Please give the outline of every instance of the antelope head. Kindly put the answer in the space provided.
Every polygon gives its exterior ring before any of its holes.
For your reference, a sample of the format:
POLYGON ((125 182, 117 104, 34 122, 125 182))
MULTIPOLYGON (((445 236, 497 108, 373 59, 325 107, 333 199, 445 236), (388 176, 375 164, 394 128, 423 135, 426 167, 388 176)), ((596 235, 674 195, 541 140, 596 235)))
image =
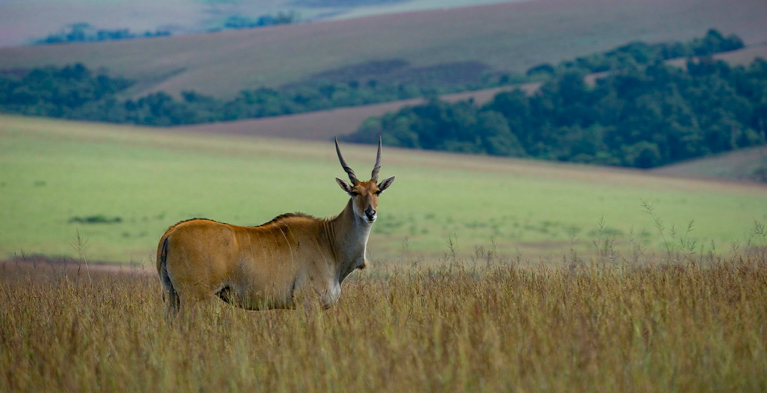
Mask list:
POLYGON ((378 175, 381 163, 381 139, 379 136, 379 141, 376 162, 371 175, 371 179, 367 181, 362 181, 358 180, 354 172, 346 163, 339 148, 336 137, 335 145, 338 157, 343 168, 349 177, 350 183, 336 177, 336 180, 339 185, 352 199, 354 213, 364 222, 371 224, 376 220, 377 216, 378 197, 383 192, 392 184, 395 178, 394 176, 388 178, 378 183, 378 175))

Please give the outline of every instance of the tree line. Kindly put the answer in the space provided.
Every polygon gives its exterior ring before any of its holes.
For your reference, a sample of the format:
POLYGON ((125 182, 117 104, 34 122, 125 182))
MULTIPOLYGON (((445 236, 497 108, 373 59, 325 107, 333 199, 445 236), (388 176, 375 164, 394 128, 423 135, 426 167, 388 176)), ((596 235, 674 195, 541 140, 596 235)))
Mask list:
POLYGON ((99 75, 81 64, 59 67, 50 66, 34 69, 21 75, 10 72, 0 73, 0 112, 85 120, 160 126, 180 125, 285 115, 348 106, 353 106, 392 101, 435 94, 434 89, 421 87, 411 84, 388 84, 372 81, 365 84, 320 82, 284 90, 265 88, 242 91, 232 100, 223 100, 189 91, 182 92, 180 100, 162 92, 152 93, 136 99, 122 99, 118 97, 135 83, 127 79, 99 75))
POLYGON ((44 38, 36 40, 33 43, 37 45, 71 43, 95 42, 119 40, 170 36, 171 32, 167 30, 144 31, 143 33, 139 33, 133 32, 126 28, 120 29, 98 29, 88 23, 82 22, 78 22, 64 27, 59 32, 50 34, 44 38))
POLYGON ((732 34, 726 37, 715 29, 710 29, 703 37, 695 38, 687 42, 657 43, 632 42, 603 53, 596 53, 570 60, 562 61, 556 67, 546 63, 535 66, 527 70, 526 76, 549 78, 567 71, 586 71, 592 73, 604 72, 614 69, 652 64, 656 62, 680 58, 698 57, 736 50, 744 47, 743 41, 736 35, 732 34))
POLYGON ((300 16, 298 12, 294 11, 288 11, 286 12, 280 11, 276 14, 265 14, 258 17, 254 18, 240 14, 236 14, 228 16, 221 22, 219 26, 209 28, 207 32, 215 32, 223 30, 232 30, 247 29, 287 24, 292 24, 300 22, 300 16))
POLYGON ((585 71, 569 70, 543 85, 539 92, 530 96, 519 90, 501 93, 481 107, 470 101, 451 103, 436 100, 365 120, 356 133, 346 137, 347 142, 376 143, 379 135, 383 135, 383 143, 391 146, 530 158, 644 168, 649 168, 710 154, 762 144, 767 136, 767 62, 758 58, 747 67, 731 67, 725 62, 703 57, 688 61, 685 68, 671 66, 659 61, 644 67, 628 64, 612 69, 592 87, 584 82, 585 71))
MULTIPOLYGON (((78 22, 65 26, 55 33, 50 34, 43 38, 34 40, 33 44, 37 45, 94 42, 122 40, 144 38, 164 37, 172 35, 171 31, 164 29, 160 29, 138 33, 126 28, 110 29, 99 29, 86 22, 78 22)), ((254 18, 239 14, 233 14, 221 20, 213 27, 209 27, 206 31, 211 33, 226 30, 246 29, 296 23, 300 22, 300 16, 296 11, 280 12, 276 14, 265 14, 254 18)))

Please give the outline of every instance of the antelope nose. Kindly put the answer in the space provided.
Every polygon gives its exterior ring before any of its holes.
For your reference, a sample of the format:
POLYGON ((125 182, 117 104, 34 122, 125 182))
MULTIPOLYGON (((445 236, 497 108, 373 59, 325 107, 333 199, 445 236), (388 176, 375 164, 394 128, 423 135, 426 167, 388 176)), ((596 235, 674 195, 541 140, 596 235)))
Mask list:
POLYGON ((365 211, 365 213, 367 217, 369 220, 373 220, 375 218, 376 212, 372 207, 368 207, 365 211))

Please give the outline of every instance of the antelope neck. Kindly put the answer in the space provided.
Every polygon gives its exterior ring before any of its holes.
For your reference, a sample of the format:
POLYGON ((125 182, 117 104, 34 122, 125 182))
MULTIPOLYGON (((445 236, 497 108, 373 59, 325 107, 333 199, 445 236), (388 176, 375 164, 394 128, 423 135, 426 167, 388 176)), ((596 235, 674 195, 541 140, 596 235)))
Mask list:
POLYGON ((362 265, 365 257, 366 245, 372 225, 356 215, 353 209, 353 199, 350 199, 343 211, 336 217, 328 221, 328 231, 330 246, 334 253, 336 264, 334 267, 336 276, 341 281, 356 268, 362 265))

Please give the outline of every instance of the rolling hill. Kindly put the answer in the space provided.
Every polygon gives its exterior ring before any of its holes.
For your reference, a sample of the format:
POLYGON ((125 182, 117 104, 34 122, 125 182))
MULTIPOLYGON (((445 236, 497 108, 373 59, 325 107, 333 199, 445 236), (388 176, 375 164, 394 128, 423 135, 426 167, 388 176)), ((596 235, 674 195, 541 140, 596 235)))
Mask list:
MULTIPOLYGON (((396 111, 405 106, 421 104, 423 99, 411 99, 378 104, 311 112, 293 115, 192 125, 175 127, 179 130, 220 134, 233 134, 280 138, 326 141, 330 140, 335 136, 350 134, 356 131, 365 119, 374 116, 379 116, 391 111, 396 111)), ((539 88, 540 83, 527 83, 527 84, 442 95, 440 99, 451 102, 473 99, 478 105, 490 100, 498 93, 519 88, 529 93, 539 88)), ((713 58, 726 61, 734 65, 747 65, 758 57, 767 59, 767 43, 717 55, 713 58)), ((723 178, 732 179, 745 179, 751 176, 744 172, 733 172, 723 178)), ((603 72, 586 75, 586 82, 592 84, 607 73, 603 72)), ((667 62, 677 66, 684 66, 687 59, 675 59, 667 62)), ((721 177, 711 173, 711 177, 716 178, 721 177)), ((678 172, 682 176, 686 176, 685 172, 678 172)))
POLYGON ((628 0, 534 0, 471 7, 411 12, 245 30, 152 39, 87 44, 5 48, 0 49, 0 69, 33 67, 48 64, 62 65, 79 61, 91 68, 105 68, 112 74, 125 76, 139 81, 129 93, 135 96, 155 91, 175 93, 190 90, 221 97, 230 97, 242 89, 283 85, 309 79, 316 75, 376 61, 398 61, 414 73, 460 72, 464 69, 486 72, 505 71, 523 71, 536 64, 557 61, 609 49, 633 40, 647 41, 686 40, 702 34, 709 28, 740 35, 748 45, 767 41, 767 3, 753 0, 649 0, 639 3, 628 0))

